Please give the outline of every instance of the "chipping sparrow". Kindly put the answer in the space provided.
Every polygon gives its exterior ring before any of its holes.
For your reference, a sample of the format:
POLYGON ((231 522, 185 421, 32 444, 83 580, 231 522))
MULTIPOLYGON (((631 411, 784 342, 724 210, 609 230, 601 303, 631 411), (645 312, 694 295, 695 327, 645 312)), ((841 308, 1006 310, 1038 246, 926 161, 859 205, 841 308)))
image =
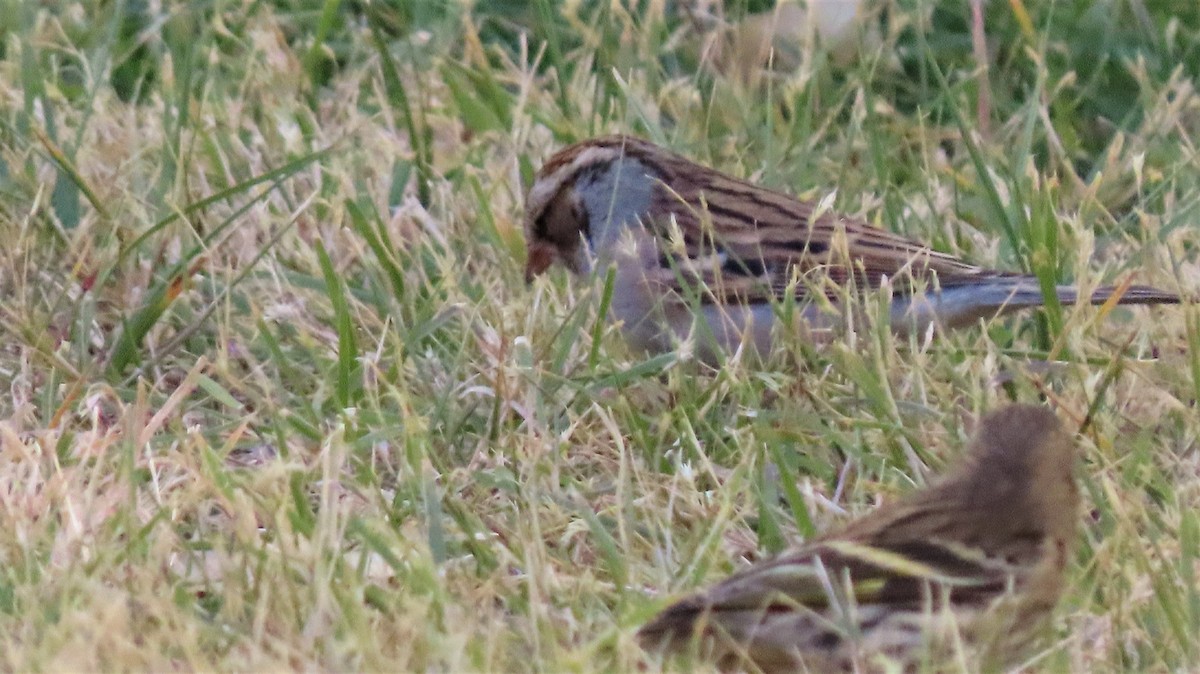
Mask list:
POLYGON ((753 565, 703 592, 668 607, 639 631, 639 643, 652 652, 684 652, 729 667, 750 663, 763 671, 941 671, 950 663, 959 671, 965 656, 969 671, 991 671, 1018 658, 1035 641, 1062 592, 1064 570, 1077 535, 1080 498, 1074 479, 1075 447, 1053 413, 1042 407, 1015 405, 988 415, 981 421, 968 456, 942 482, 882 507, 842 528, 767 562, 753 565))
MULTIPOLYGON (((528 252, 526 272, 527 281, 557 262, 576 273, 587 273, 600 264, 615 264, 612 317, 623 323, 623 332, 633 345, 655 352, 672 349, 676 342, 695 334, 702 355, 732 351, 745 342, 764 355, 770 351, 773 327, 784 313, 774 301, 792 296, 799 301, 791 329, 806 329, 818 341, 837 324, 836 316, 820 308, 819 294, 835 301, 840 286, 851 284, 862 290, 892 284, 891 326, 898 331, 923 330, 931 324, 953 329, 1007 311, 1044 304, 1043 293, 1035 277, 982 268, 858 220, 816 211, 816 205, 721 174, 643 140, 627 136, 608 136, 583 141, 561 150, 545 163, 528 193, 524 221, 528 252)), ((1179 303, 1177 294, 1135 285, 1124 290, 1118 301, 1128 304, 1179 303)), ((1058 300, 1068 305, 1078 300, 1073 286, 1057 286, 1058 300)), ((1099 288, 1086 300, 1097 305, 1112 296, 1113 288, 1099 288)))

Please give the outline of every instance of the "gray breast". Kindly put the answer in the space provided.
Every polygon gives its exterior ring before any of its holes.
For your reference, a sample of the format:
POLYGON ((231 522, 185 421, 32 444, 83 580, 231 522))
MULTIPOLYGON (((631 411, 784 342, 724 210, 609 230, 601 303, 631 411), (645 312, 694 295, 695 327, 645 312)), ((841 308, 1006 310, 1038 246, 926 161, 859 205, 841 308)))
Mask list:
POLYGON ((594 252, 604 255, 619 239, 626 227, 637 226, 647 217, 655 184, 651 171, 642 163, 636 159, 625 157, 597 167, 580 175, 576 184, 576 192, 580 195, 588 217, 588 226, 585 233, 594 252))

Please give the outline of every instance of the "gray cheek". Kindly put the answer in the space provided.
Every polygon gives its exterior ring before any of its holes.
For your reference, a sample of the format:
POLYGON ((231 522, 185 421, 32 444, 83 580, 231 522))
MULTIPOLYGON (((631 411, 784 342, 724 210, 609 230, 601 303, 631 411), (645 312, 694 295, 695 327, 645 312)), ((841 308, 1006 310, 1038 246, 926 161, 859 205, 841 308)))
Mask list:
POLYGON ((622 233, 627 227, 640 227, 641 221, 648 217, 654 186, 650 170, 636 159, 626 158, 614 161, 600 169, 580 177, 577 189, 589 218, 590 235, 589 242, 595 253, 603 255, 619 240, 622 233))

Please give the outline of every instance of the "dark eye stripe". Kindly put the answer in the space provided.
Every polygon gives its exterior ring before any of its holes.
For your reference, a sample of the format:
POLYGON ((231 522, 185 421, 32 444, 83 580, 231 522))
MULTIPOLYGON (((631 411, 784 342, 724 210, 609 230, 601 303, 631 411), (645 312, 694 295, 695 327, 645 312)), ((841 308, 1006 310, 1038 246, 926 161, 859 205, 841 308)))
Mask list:
POLYGON ((592 230, 589 215, 582 205, 577 202, 572 207, 573 214, 580 227, 580 231, 588 243, 589 246, 594 245, 592 237, 592 230))

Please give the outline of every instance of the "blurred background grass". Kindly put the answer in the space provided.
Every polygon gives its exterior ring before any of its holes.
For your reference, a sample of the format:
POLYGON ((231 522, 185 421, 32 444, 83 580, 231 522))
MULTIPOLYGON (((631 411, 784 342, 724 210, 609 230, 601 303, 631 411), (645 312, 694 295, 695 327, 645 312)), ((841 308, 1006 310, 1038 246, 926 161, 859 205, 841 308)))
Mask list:
POLYGON ((596 314, 599 287, 555 275, 528 288, 522 281, 521 196, 539 162, 562 144, 608 131, 637 133, 733 174, 835 206, 984 265, 1030 270, 1048 281, 1094 284, 1126 279, 1197 292, 1200 5, 1162 0, 953 3, 873 0, 798 4, 766 2, 338 2, 5 2, 0 23, 0 383, 0 670, 356 670, 609 671, 638 665, 630 631, 674 593, 692 588, 919 484, 957 453, 975 415, 1011 400, 1049 399, 1083 434, 1087 528, 1052 647, 1029 666, 1032 671, 1188 671, 1200 655, 1200 449, 1200 320, 1194 307, 1121 310, 1054 308, 937 339, 896 338, 868 326, 825 349, 790 340, 764 364, 734 360, 715 372, 683 357, 633 354, 596 314))

